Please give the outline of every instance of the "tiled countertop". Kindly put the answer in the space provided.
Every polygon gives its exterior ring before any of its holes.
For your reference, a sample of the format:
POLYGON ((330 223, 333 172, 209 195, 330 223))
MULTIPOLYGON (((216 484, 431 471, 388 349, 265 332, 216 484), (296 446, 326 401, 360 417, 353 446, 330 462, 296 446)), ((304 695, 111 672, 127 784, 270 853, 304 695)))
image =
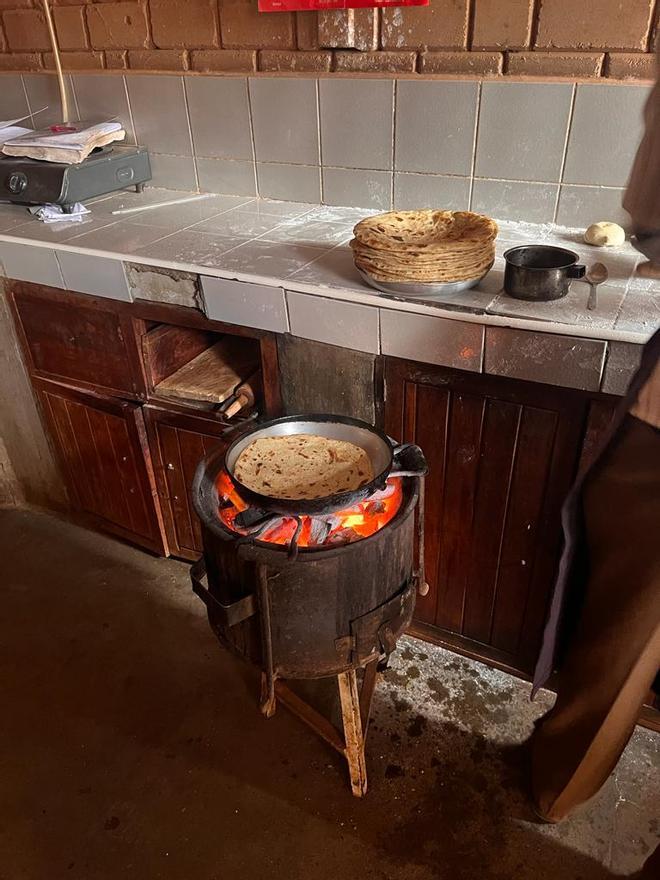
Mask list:
POLYGON ((556 333, 644 343, 660 321, 660 283, 638 278, 633 273, 640 256, 628 242, 622 247, 603 249, 584 245, 579 231, 549 225, 500 223, 495 266, 478 288, 456 295, 428 300, 402 300, 375 291, 364 283, 354 268, 348 243, 353 225, 368 212, 353 208, 340 208, 220 196, 142 212, 118 215, 111 212, 180 197, 172 191, 151 189, 140 195, 129 193, 102 198, 90 204, 89 220, 79 224, 46 225, 32 218, 23 207, 0 205, 0 241, 28 243, 57 249, 89 252, 102 256, 262 284, 400 310, 523 328, 545 329, 556 333), (502 292, 503 266, 501 255, 508 247, 530 241, 561 245, 577 252, 583 262, 605 261, 611 279, 599 288, 599 308, 590 314, 585 309, 589 286, 575 281, 567 298, 549 303, 529 303, 511 298, 502 292))
POLYGON ((354 223, 368 212, 358 209, 267 201, 222 195, 139 212, 118 214, 112 212, 184 197, 187 193, 150 189, 139 195, 125 192, 90 202, 91 213, 87 222, 46 225, 32 218, 23 207, 0 205, 0 256, 7 277, 121 299, 132 299, 122 262, 195 273, 202 277, 203 307, 211 318, 278 331, 376 353, 382 353, 463 368, 551 382, 533 371, 536 361, 576 363, 581 369, 590 358, 600 378, 570 385, 619 391, 619 387, 607 388, 605 362, 635 365, 638 346, 650 337, 660 322, 660 283, 642 279, 633 274, 640 257, 628 242, 620 248, 594 248, 583 243, 580 231, 538 224, 500 223, 495 266, 476 288, 458 295, 420 300, 404 300, 377 292, 364 283, 355 269, 348 244, 354 223), (549 303, 526 303, 503 294, 503 252, 514 244, 534 241, 570 247, 587 264, 600 260, 607 265, 611 278, 599 288, 598 310, 586 312, 588 285, 575 281, 567 298, 549 303), (542 353, 534 342, 527 353, 532 368, 519 375, 506 354, 507 345, 523 346, 541 333, 552 335, 554 348, 542 353), (453 337, 453 355, 438 349, 438 339, 453 337))

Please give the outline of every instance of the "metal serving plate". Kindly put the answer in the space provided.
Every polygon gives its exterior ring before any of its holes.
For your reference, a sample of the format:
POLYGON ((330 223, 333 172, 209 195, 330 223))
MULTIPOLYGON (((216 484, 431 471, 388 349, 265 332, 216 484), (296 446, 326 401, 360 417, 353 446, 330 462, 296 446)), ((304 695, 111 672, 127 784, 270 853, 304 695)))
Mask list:
POLYGON ((485 278, 492 267, 492 263, 483 275, 477 278, 465 281, 447 282, 384 282, 378 281, 356 266, 357 271, 365 282, 378 291, 395 295, 403 298, 407 297, 415 299, 458 294, 474 287, 485 278))

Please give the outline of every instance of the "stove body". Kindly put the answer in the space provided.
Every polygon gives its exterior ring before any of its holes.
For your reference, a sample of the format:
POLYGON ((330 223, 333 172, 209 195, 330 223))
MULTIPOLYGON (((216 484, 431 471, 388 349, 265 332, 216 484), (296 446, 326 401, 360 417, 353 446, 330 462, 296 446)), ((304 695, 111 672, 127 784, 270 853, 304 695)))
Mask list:
POLYGON ((269 516, 243 503, 224 468, 224 450, 216 450, 199 464, 193 485, 193 504, 202 524, 203 556, 191 568, 192 589, 206 604, 210 624, 221 644, 261 669, 261 712, 271 718, 279 700, 347 759, 353 795, 362 797, 367 791, 365 744, 371 703, 379 670, 386 665, 398 639, 411 622, 417 592, 427 593, 424 577, 423 495, 426 464, 418 447, 419 470, 388 478, 386 487, 349 509, 318 516, 269 516), (288 679, 324 679, 336 676, 342 721, 341 731, 284 683, 288 679))
POLYGON ((369 537, 349 543, 313 548, 300 548, 294 558, 286 546, 266 543, 256 538, 244 539, 220 523, 213 530, 203 523, 204 557, 193 569, 194 588, 207 605, 210 624, 222 644, 279 678, 314 678, 337 675, 389 656, 413 615, 418 576, 415 560, 415 509, 419 499, 419 478, 409 477, 404 479, 402 504, 392 521, 369 537))
POLYGON ((93 153, 81 163, 72 165, 20 157, 2 156, 0 160, 0 190, 2 197, 14 203, 27 205, 51 203, 61 205, 65 211, 76 203, 133 186, 140 191, 144 183, 152 179, 148 150, 143 147, 113 145, 93 153))

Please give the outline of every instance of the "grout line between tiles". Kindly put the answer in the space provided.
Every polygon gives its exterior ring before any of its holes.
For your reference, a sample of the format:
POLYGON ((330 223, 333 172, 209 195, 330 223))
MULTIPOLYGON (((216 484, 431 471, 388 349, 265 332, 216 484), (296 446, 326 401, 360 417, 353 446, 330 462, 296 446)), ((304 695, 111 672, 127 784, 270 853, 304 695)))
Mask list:
POLYGON ((479 126, 481 108, 482 84, 481 80, 477 85, 477 91, 474 126, 470 172, 469 179, 468 210, 472 210, 473 193, 474 187, 479 126))
POLYGON ((245 77, 245 83, 249 126, 250 134, 250 139, 252 154, 255 191, 258 198, 259 196, 259 184, 257 170, 256 143, 255 144, 253 117, 251 99, 249 84, 249 77, 245 77))
POLYGON ((315 84, 316 106, 316 114, 317 136, 318 149, 317 153, 318 157, 319 189, 320 203, 324 204, 324 189, 323 172, 322 149, 321 118, 320 80, 316 77, 315 84))
POLYGON ((392 173, 390 185, 390 210, 395 210, 395 183, 396 151, 396 116, 398 95, 397 80, 393 78, 392 85, 392 138, 391 161, 391 167, 392 173))
POLYGON ((289 304, 289 291, 284 287, 282 288, 285 307, 286 320, 287 328, 287 332, 291 333, 291 324, 289 304))
POLYGON ((567 159, 568 147, 574 112, 577 92, 577 86, 574 82, 572 89, 568 116, 561 161, 559 173, 559 181, 552 218, 552 222, 556 222, 559 210, 559 206, 561 194, 561 186, 563 182, 565 166, 567 159))
POLYGON ((181 75, 180 81, 184 105, 184 109, 186 118, 190 144, 191 148, 191 157, 193 162, 193 166, 195 179, 195 191, 200 192, 199 180, 193 135, 187 96, 187 92, 185 86, 185 78, 181 75))

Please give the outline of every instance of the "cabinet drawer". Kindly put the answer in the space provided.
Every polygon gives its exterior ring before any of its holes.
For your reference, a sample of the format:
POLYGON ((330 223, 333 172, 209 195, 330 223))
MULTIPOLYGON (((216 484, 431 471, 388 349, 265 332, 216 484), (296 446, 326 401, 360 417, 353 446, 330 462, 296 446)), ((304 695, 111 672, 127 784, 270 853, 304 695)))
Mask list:
POLYGON ((94 304, 85 303, 82 297, 50 298, 23 290, 14 292, 14 300, 19 326, 23 336, 31 372, 40 377, 59 380, 95 390, 101 390, 125 396, 138 397, 141 390, 137 357, 130 319, 94 304))

